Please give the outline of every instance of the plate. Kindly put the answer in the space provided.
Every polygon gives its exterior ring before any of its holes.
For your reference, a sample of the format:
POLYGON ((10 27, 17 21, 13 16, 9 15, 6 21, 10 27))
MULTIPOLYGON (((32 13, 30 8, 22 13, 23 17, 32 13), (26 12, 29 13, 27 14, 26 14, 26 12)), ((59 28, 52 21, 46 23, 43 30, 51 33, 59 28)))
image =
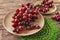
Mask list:
POLYGON ((53 14, 57 9, 56 5, 55 5, 51 8, 49 8, 49 11, 45 13, 41 13, 44 14, 53 14))
MULTIPOLYGON (((45 14, 51 14, 57 10, 57 8, 55 4, 52 8, 49 8, 49 11, 45 13, 40 12, 40 13, 45 14)), ((35 2, 35 3, 33 7, 37 5, 41 5, 41 2, 43 1, 39 1, 35 2)))
POLYGON ((42 29, 44 25, 44 20, 43 16, 39 13, 38 17, 39 19, 34 22, 34 24, 38 24, 40 27, 40 29, 27 30, 22 31, 20 34, 15 33, 13 32, 12 21, 11 23, 12 19, 12 15, 13 16, 15 12, 11 12, 9 13, 4 17, 3 24, 4 28, 9 32, 15 35, 20 36, 24 36, 31 35, 36 33, 42 29))

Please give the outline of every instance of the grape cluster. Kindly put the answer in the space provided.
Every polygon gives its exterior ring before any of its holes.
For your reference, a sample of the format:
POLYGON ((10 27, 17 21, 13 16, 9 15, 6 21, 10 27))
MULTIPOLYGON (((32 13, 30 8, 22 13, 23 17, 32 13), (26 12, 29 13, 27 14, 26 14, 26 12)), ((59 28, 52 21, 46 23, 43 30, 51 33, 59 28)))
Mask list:
POLYGON ((39 10, 39 12, 45 13, 49 11, 49 8, 51 8, 55 5, 53 5, 53 1, 45 0, 43 0, 40 6, 39 4, 34 7, 38 10, 39 10))
POLYGON ((27 30, 38 29, 40 28, 40 26, 32 23, 33 21, 34 23, 37 18, 38 20, 38 11, 33 8, 32 4, 28 3, 27 4, 23 5, 25 4, 21 4, 21 8, 16 10, 16 11, 12 17, 12 27, 14 28, 13 32, 18 33, 19 33, 24 30, 27 30))
POLYGON ((56 11, 54 16, 52 16, 52 19, 56 21, 60 22, 60 12, 56 11))

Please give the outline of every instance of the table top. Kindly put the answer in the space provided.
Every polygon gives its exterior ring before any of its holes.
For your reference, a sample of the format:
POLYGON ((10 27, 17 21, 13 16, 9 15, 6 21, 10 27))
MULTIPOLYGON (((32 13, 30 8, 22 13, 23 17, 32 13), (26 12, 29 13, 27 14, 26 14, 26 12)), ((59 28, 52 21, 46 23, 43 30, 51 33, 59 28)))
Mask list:
MULTIPOLYGON (((14 10, 15 10, 20 7, 19 4, 23 3, 32 2, 30 3, 34 3, 38 0, 0 0, 0 40, 19 40, 17 37, 17 36, 11 34, 4 29, 3 24, 2 26, 4 16, 8 13, 14 10)), ((57 6, 57 10, 60 11, 60 0, 54 0, 54 4, 57 6)), ((49 18, 51 18, 51 16, 55 15, 54 14, 50 15, 43 15, 49 18)), ((60 24, 60 23, 56 22, 56 23, 58 26, 59 30, 60 30, 60 24)), ((60 31, 59 32, 59 35, 57 40, 60 40, 60 31)))

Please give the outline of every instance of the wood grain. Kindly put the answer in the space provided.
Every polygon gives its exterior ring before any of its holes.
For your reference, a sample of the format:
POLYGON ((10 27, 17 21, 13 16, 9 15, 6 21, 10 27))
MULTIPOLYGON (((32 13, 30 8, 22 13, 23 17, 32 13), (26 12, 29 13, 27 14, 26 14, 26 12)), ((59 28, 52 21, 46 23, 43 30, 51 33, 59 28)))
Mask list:
POLYGON ((2 30, 0 30, 0 40, 2 40, 2 30))
POLYGON ((60 2, 60 0, 52 0, 55 2, 60 2))

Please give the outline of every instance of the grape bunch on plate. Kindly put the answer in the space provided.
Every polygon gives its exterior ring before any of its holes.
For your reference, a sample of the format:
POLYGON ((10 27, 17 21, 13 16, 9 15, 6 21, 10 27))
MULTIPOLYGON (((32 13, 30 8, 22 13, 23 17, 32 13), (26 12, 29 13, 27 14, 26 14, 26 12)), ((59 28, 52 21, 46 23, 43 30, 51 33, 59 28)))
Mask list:
POLYGON ((32 4, 28 3, 27 4, 23 5, 25 4, 21 4, 21 8, 16 10, 16 11, 12 17, 12 27, 14 28, 13 32, 18 33, 19 33, 24 30, 27 30, 38 29, 40 28, 40 26, 36 24, 31 23, 36 21, 35 20, 39 19, 38 18, 38 11, 33 8, 32 4))
POLYGON ((51 7, 52 9, 54 6, 53 1, 47 0, 41 0, 43 1, 38 3, 42 3, 40 4, 35 5, 37 6, 33 6, 38 10, 39 10, 39 12, 45 13, 49 11, 51 7))

